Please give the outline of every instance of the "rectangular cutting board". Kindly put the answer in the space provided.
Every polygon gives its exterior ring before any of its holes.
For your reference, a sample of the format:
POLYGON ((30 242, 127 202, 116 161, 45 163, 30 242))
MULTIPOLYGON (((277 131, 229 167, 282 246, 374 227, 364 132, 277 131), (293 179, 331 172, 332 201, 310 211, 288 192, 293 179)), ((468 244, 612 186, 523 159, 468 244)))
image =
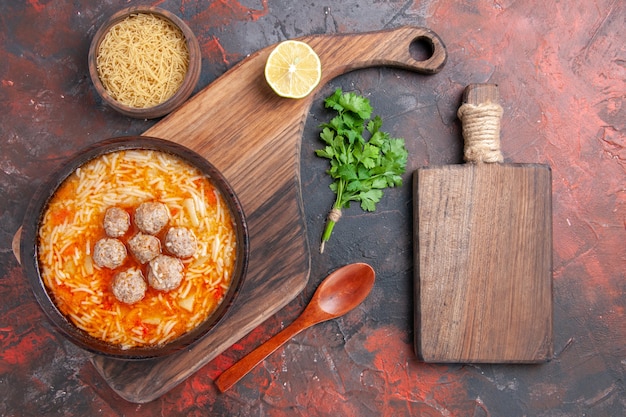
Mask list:
MULTIPOLYGON (((548 165, 504 163, 500 147, 500 119, 503 114, 496 84, 472 84, 466 88, 459 114, 463 128, 465 164, 423 167, 414 173, 414 217, 416 326, 415 343, 418 356, 426 362, 471 363, 535 363, 547 361, 552 355, 552 230, 551 171, 548 165)), ((504 142, 513 140, 505 137, 504 142)))
POLYGON ((551 173, 548 167, 537 164, 508 164, 471 164, 428 167, 415 172, 415 193, 427 197, 416 203, 415 226, 420 235, 415 238, 419 248, 415 269, 420 274, 416 277, 417 299, 415 339, 418 357, 428 363, 541 363, 552 357, 552 320, 551 173))
MULTIPOLYGON (((310 268, 310 254, 306 234, 300 185, 300 142, 307 114, 315 93, 298 100, 281 98, 272 91, 264 80, 264 65, 274 44, 246 58, 143 134, 166 139, 182 144, 204 156, 223 173, 238 195, 246 215, 250 234, 250 257, 247 275, 238 297, 220 323, 205 337, 190 348, 165 358, 145 361, 122 361, 94 355, 92 362, 109 386, 124 399, 137 403, 148 402, 166 393, 224 351, 296 297, 307 284, 310 268)), ((430 74, 438 72, 446 62, 445 47, 437 35, 428 29, 417 27, 402 27, 386 31, 357 34, 307 36, 299 39, 309 44, 319 55, 322 67, 322 77, 318 88, 340 74, 360 68, 384 65, 430 74), (411 56, 410 47, 415 41, 426 45, 432 53, 428 58, 419 61, 411 56)))

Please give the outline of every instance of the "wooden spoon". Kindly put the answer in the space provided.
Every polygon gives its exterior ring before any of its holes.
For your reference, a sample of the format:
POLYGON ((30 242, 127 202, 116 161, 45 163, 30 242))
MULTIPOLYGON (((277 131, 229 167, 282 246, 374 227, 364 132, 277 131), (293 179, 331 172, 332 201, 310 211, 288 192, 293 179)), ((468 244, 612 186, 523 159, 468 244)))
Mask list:
POLYGON ((220 375, 216 382, 218 389, 222 392, 227 390, 263 360, 291 338, 305 329, 321 322, 342 316, 358 306, 369 294, 374 284, 375 272, 370 265, 363 263, 354 263, 345 266, 331 273, 320 285, 306 308, 298 318, 280 332, 258 347, 220 375))

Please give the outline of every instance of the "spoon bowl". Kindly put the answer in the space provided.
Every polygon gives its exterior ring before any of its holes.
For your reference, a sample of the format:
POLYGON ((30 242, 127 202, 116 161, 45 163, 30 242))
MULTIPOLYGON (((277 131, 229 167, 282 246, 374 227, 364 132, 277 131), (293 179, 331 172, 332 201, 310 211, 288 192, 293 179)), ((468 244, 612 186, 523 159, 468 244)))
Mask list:
POLYGON ((375 280, 375 272, 370 265, 363 263, 354 263, 345 266, 331 273, 319 286, 306 308, 299 317, 287 327, 251 352, 230 368, 223 372, 216 381, 217 388, 222 392, 227 390, 263 360, 291 338, 305 329, 318 323, 342 316, 358 306, 368 295, 373 287, 375 280))
POLYGON ((307 308, 317 307, 321 312, 329 314, 333 318, 338 317, 345 314, 361 303, 369 294, 374 284, 375 278, 375 272, 368 264, 360 263, 354 263, 345 266, 335 271, 331 274, 320 284, 307 308))

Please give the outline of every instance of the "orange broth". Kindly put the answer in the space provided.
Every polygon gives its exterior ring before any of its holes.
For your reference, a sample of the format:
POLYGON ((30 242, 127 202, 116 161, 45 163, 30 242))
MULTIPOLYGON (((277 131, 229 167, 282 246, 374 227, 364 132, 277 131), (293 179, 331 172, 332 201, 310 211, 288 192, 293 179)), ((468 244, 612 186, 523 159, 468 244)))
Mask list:
MULTIPOLYGON (((222 196, 207 177, 196 168, 176 157, 163 152, 144 150, 129 150, 111 153, 91 161, 79 168, 63 182, 48 204, 39 229, 38 256, 41 276, 47 289, 60 311, 78 327, 94 337, 123 348, 159 345, 172 340, 198 326, 217 308, 229 286, 235 263, 236 234, 231 214, 222 196), (95 243, 105 235, 103 227, 104 213, 108 207, 117 206, 126 210, 132 215, 134 208, 144 201, 161 201, 170 210, 170 222, 163 232, 170 226, 186 227, 193 231, 198 241, 198 249, 192 258, 183 260, 185 277, 177 289, 167 292, 157 291, 149 286, 144 299, 131 305, 118 301, 112 294, 111 283, 115 273, 133 267, 140 268, 146 277, 146 268, 138 263, 129 252, 124 265, 113 270, 96 266, 91 257, 95 243)), ((119 239, 125 244, 137 230, 132 225, 130 231, 119 239)))

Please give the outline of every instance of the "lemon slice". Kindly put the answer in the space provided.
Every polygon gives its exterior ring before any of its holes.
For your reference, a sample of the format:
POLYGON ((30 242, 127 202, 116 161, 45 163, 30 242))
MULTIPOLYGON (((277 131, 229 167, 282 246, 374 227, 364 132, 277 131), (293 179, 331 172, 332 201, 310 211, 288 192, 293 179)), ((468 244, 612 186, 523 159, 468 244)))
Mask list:
POLYGON ((279 96, 290 98, 302 98, 306 96, 316 87, 320 80, 321 76, 321 65, 319 57, 309 45, 301 41, 287 40, 278 44, 268 57, 265 68, 265 77, 269 85, 279 96))

